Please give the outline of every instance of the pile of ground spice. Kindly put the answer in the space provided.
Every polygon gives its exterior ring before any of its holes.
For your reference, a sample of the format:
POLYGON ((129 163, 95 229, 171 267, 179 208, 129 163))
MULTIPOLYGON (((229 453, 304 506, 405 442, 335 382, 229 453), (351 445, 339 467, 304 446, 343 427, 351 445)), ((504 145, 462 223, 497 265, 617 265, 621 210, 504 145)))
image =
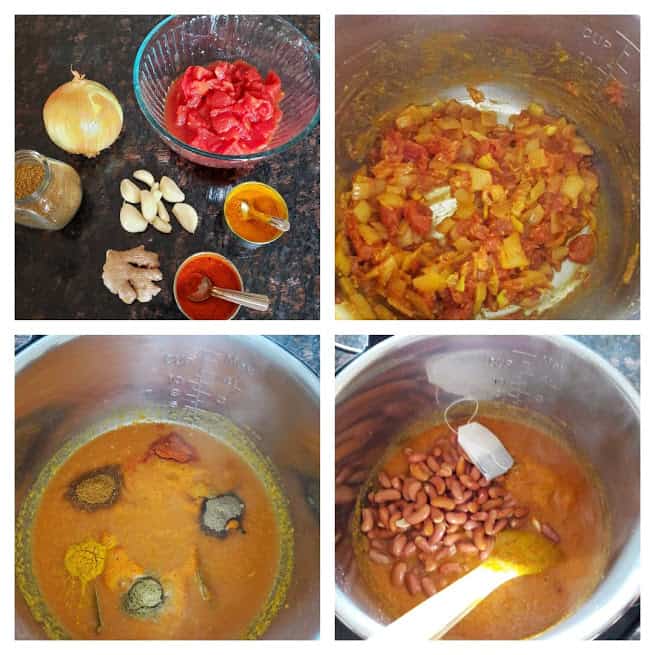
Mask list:
POLYGON ((234 493, 227 494, 206 498, 203 502, 201 507, 200 520, 201 527, 203 531, 213 536, 224 538, 228 535, 230 531, 239 529, 243 532, 241 521, 245 510, 245 503, 234 493))
POLYGON ((145 462, 152 457, 155 456, 161 459, 170 460, 180 463, 186 463, 197 460, 198 456, 195 448, 175 432, 172 432, 167 435, 163 436, 152 443, 144 459, 145 462))
POLYGON ((160 582, 155 577, 144 577, 135 581, 123 598, 123 607, 124 611, 133 616, 140 618, 150 618, 164 605, 164 591, 160 582))
POLYGON ((70 484, 66 496, 76 507, 88 511, 92 511, 113 505, 119 497, 122 481, 122 474, 119 466, 111 465, 92 470, 79 477, 70 484))
POLYGON ((27 197, 36 191, 42 183, 44 176, 44 170, 42 166, 38 164, 19 164, 15 169, 15 201, 27 197))

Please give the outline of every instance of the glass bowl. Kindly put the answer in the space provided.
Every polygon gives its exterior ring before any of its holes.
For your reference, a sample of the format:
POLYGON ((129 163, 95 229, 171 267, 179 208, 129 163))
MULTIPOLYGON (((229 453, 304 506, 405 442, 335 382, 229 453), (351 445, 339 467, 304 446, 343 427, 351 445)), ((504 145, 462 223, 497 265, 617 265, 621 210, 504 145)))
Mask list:
POLYGON ((237 168, 246 167, 280 153, 304 138, 318 122, 320 101, 319 83, 320 69, 318 52, 306 36, 285 19, 275 16, 171 16, 158 23, 143 40, 136 55, 133 71, 133 85, 138 104, 149 124, 166 144, 181 156, 197 164, 220 168, 237 168), (219 155, 190 146, 172 135, 166 127, 164 117, 166 95, 171 84, 189 65, 205 65, 217 60, 233 60, 242 59, 254 66, 265 76, 271 69, 280 76, 284 95, 280 105, 283 113, 282 119, 266 150, 246 155, 219 155))

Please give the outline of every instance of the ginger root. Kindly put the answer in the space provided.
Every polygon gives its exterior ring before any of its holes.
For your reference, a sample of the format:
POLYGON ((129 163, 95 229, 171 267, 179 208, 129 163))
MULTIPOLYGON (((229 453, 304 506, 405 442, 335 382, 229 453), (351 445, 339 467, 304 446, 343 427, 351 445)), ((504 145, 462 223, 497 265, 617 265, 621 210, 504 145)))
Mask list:
POLYGON ((108 250, 102 276, 103 283, 113 294, 117 294, 124 303, 129 304, 133 303, 135 299, 143 303, 149 301, 160 292, 161 288, 153 283, 162 280, 162 274, 159 268, 159 258, 157 253, 146 251, 143 245, 126 251, 108 250))

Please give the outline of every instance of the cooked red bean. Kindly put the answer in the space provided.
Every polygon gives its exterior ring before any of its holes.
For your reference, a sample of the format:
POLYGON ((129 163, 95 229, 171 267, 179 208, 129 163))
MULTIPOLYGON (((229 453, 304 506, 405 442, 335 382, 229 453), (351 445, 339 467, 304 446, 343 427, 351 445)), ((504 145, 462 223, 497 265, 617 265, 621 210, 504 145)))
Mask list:
POLYGON ((481 488, 485 488, 490 486, 490 481, 488 480, 483 476, 478 480, 478 483, 481 488))
POLYGON ((427 458, 426 454, 417 452, 414 452, 406 457, 409 463, 414 464, 422 462, 424 462, 427 458))
POLYGON ((390 517, 388 508, 385 506, 381 506, 378 510, 378 520, 377 524, 379 528, 389 529, 389 519, 390 517))
POLYGON ((463 570, 462 565, 456 562, 449 562, 442 564, 439 568, 439 572, 443 575, 460 574, 463 570))
POLYGON ((422 490, 417 493, 415 502, 417 507, 421 507, 427 504, 428 500, 427 494, 422 490))
POLYGON ((497 534, 507 527, 508 523, 509 523, 508 519, 504 518, 496 521, 496 522, 491 533, 493 535, 497 534))
POLYGON ((477 467, 473 466, 472 467, 469 474, 472 480, 475 482, 479 481, 481 477, 481 473, 477 467))
POLYGON ((483 551, 488 547, 488 542, 485 536, 485 532, 484 528, 480 527, 473 530, 473 542, 478 550, 483 551))
POLYGON ((395 536, 393 532, 389 530, 379 529, 380 528, 375 528, 366 533, 366 536, 370 539, 388 539, 395 536))
POLYGON ((445 522, 441 522, 443 523, 436 524, 432 535, 429 539, 430 545, 434 545, 441 541, 446 533, 446 526, 445 522))
POLYGON ((392 488, 393 488, 400 491, 402 488, 402 483, 403 485, 401 478, 398 476, 394 476, 391 480, 391 484, 392 488))
POLYGON ((470 516, 471 520, 480 521, 485 521, 488 517, 488 513, 484 511, 480 511, 482 512, 476 512, 474 513, 470 516))
POLYGON ((421 590, 421 585, 419 580, 417 576, 412 572, 408 572, 405 576, 405 582, 408 592, 413 596, 418 594, 421 590))
POLYGON ((430 482, 425 482, 423 485, 423 490, 424 492, 430 500, 437 496, 438 495, 435 488, 434 487, 430 482))
POLYGON ((461 502, 463 498, 463 491, 462 486, 459 481, 452 477, 452 481, 450 485, 450 489, 452 494, 456 501, 461 502))
POLYGON ((398 561, 392 569, 391 576, 392 583, 396 586, 402 586, 405 580, 405 576, 407 571, 407 563, 398 561))
POLYGON ((461 540, 466 539, 466 534, 460 531, 448 534, 444 537, 443 542, 445 546, 450 546, 454 544, 461 540))
POLYGON ((464 457, 460 456, 457 462, 455 471, 456 471, 457 476, 461 478, 461 476, 465 474, 467 465, 464 457))
POLYGON ((378 474, 378 480, 380 484, 383 488, 387 489, 391 488, 391 481, 388 475, 385 471, 380 471, 378 474))
POLYGON ((391 552, 394 557, 399 558, 402 554, 405 547, 407 543, 407 537, 403 534, 398 534, 393 540, 391 548, 391 552))
POLYGON ((472 519, 467 519, 467 521, 462 526, 465 531, 468 530, 473 530, 479 527, 480 523, 476 521, 470 520, 472 519))
POLYGON ((417 548, 425 553, 430 554, 436 552, 437 546, 430 545, 426 538, 422 536, 417 536, 414 541, 417 548))
POLYGON ((452 510, 455 508, 456 504, 454 500, 446 496, 438 496, 430 501, 431 506, 447 510, 452 510))
POLYGON ((445 516, 447 522, 452 525, 461 525, 466 522, 467 518, 466 513, 462 512, 447 512, 445 516))
POLYGON ((449 534, 460 531, 461 530, 461 526, 456 524, 447 524, 447 534, 449 534))
POLYGON ((487 502, 489 498, 488 496, 488 492, 486 490, 482 489, 483 490, 480 490, 476 498, 476 501, 481 505, 487 502))
POLYGON ((444 480, 440 476, 436 475, 430 478, 430 482, 434 487, 438 495, 443 495, 446 490, 446 485, 444 480))
POLYGON ((427 466, 435 473, 439 470, 440 466, 440 465, 437 459, 432 455, 431 455, 427 457, 426 462, 427 466))
POLYGON ((368 554, 370 559, 374 562, 380 564, 385 565, 390 564, 392 560, 390 556, 385 553, 375 549, 371 549, 368 554))
POLYGON ((487 511, 501 507, 503 503, 502 499, 492 499, 483 504, 482 505, 482 510, 487 511))
POLYGON ((504 489, 498 486, 494 485, 495 486, 492 486, 488 489, 489 497, 493 499, 498 498, 504 496, 504 489))
POLYGON ((422 482, 429 480, 432 475, 432 473, 428 467, 422 462, 414 464, 410 464, 409 469, 413 477, 422 482))
POLYGON ((364 508, 362 511, 362 516, 361 531, 365 533, 373 529, 374 525, 374 518, 372 509, 368 508, 364 508))
POLYGON ((421 488, 421 483, 417 480, 413 478, 407 478, 404 483, 403 488, 403 492, 402 494, 405 499, 413 501, 416 499, 416 495, 421 488))
POLYGON ((374 501, 379 504, 391 501, 399 500, 401 498, 401 494, 398 490, 391 488, 377 491, 374 497, 374 501))
POLYGON ((478 548, 472 542, 467 540, 457 542, 457 551, 466 554, 473 554, 471 553, 478 554, 478 548))
POLYGON ((396 532, 403 529, 396 523, 402 518, 402 514, 398 512, 394 512, 390 517, 389 522, 389 528, 392 532, 396 532))
POLYGON ((445 478, 452 476, 453 471, 451 466, 447 464, 442 464, 439 469, 438 474, 440 477, 445 478))
POLYGON ((409 541, 406 545, 402 553, 402 558, 407 559, 415 555, 417 551, 417 547, 413 541, 409 541))
POLYGON ((436 458, 440 457, 442 454, 442 449, 439 447, 434 447, 432 451, 432 455, 436 458))
POLYGON ((438 563, 435 557, 431 555, 425 555, 423 558, 423 564, 425 571, 429 573, 435 571, 437 568, 438 563))
POLYGON ((424 592, 427 596, 431 596, 437 593, 437 589, 433 581, 430 577, 426 576, 421 579, 421 585, 424 592))
POLYGON ((491 549, 486 549, 479 552, 479 558, 481 561, 485 561, 491 554, 491 549))
POLYGON ((543 522, 541 525, 541 531, 543 535, 551 541, 556 544, 560 542, 560 535, 556 532, 554 528, 547 523, 543 522))
POLYGON ((528 515, 529 513, 529 508, 525 507, 519 507, 514 510, 514 516, 518 519, 522 518, 528 515))
POLYGON ((388 542, 386 540, 374 539, 370 541, 370 546, 374 549, 379 550, 383 552, 387 551, 388 542))
POLYGON ((508 518, 513 515, 513 508, 501 508, 498 512, 497 518, 508 518))

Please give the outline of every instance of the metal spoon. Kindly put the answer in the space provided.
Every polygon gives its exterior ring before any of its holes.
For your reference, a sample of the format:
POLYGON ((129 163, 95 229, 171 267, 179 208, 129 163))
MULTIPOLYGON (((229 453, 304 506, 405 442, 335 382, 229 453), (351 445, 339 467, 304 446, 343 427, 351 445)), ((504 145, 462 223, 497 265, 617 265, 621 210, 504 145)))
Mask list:
POLYGON ((250 206, 247 202, 242 200, 240 204, 242 214, 245 220, 250 220, 254 218, 271 225, 280 231, 287 232, 290 228, 290 224, 288 220, 284 219, 261 212, 250 206))
POLYGON ((193 302, 203 302, 213 296, 217 298, 226 300, 245 307, 258 311, 267 311, 270 305, 270 301, 268 297, 264 295, 251 293, 229 289, 225 289, 214 286, 210 278, 204 275, 199 275, 197 285, 195 291, 187 295, 187 299, 193 302))

